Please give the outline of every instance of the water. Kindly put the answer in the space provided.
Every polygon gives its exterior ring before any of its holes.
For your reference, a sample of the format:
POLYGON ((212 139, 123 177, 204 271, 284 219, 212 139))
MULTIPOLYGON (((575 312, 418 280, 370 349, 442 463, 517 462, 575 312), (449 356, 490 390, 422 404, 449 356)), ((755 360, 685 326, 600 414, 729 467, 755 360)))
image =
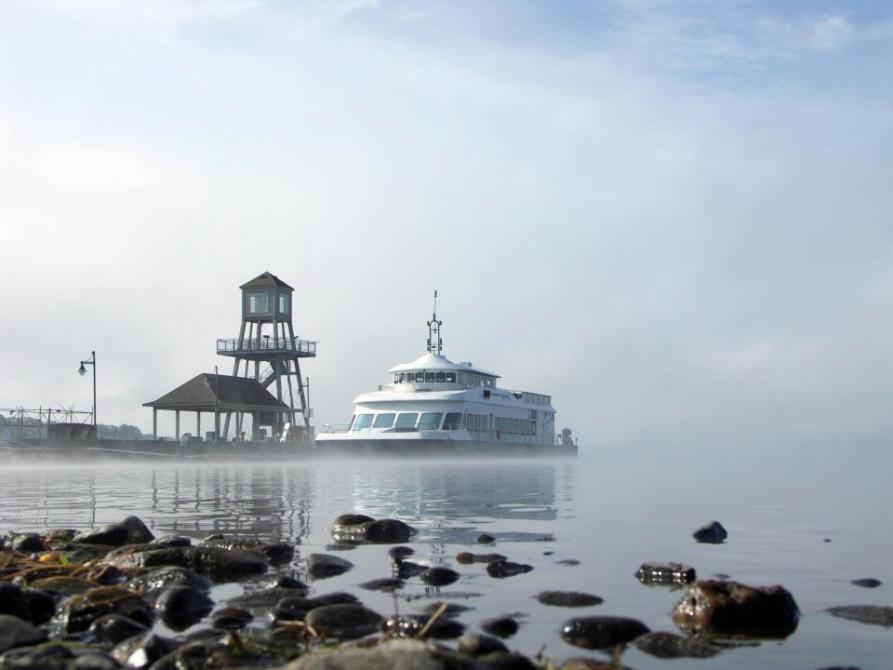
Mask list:
MULTIPOLYGON (((780 583, 792 592, 803 614, 797 631, 785 641, 764 641, 699 661, 663 661, 631 648, 622 656, 625 665, 639 669, 696 664, 704 668, 820 668, 837 664, 886 669, 893 660, 893 631, 834 618, 824 611, 829 606, 849 604, 890 604, 893 580, 890 564, 893 499, 888 479, 893 459, 885 450, 764 448, 738 452, 715 450, 598 450, 576 461, 546 462, 406 463, 359 461, 301 464, 157 464, 54 465, 4 464, 0 473, 0 528, 24 530, 101 525, 136 513, 158 534, 174 533, 200 537, 216 532, 300 543, 299 555, 328 551, 330 522, 341 513, 355 511, 378 517, 399 516, 421 530, 414 543, 417 559, 450 565, 463 575, 442 593, 465 596, 457 602, 474 608, 459 619, 473 630, 481 619, 500 614, 517 614, 521 628, 508 645, 532 655, 542 648, 550 659, 599 655, 564 644, 557 632, 563 621, 580 614, 613 614, 639 618, 653 630, 676 631, 670 613, 681 592, 641 585, 633 576, 640 563, 651 560, 684 562, 695 567, 702 579, 721 572, 753 586, 780 583), (456 565, 455 554, 466 551, 498 552, 535 567, 530 573, 502 580, 489 578, 483 565, 456 565), (541 590, 575 590, 598 594, 605 603, 586 609, 544 607, 533 598, 541 590), (710 520, 720 519, 731 535, 724 545, 700 545, 691 540, 691 531, 710 520), (877 589, 858 588, 849 580, 874 576, 884 583, 877 589), (473 542, 481 531, 497 536, 497 546, 484 548, 473 542), (559 562, 567 558, 581 561, 576 567, 559 562)), ((313 583, 315 594, 350 589, 368 606, 386 615, 395 609, 394 597, 357 588, 359 583, 390 574, 386 546, 364 546, 339 554, 357 566, 342 576, 313 583)), ((438 597, 413 578, 395 603, 402 613, 418 612, 438 597)), ((239 593, 241 586, 225 585, 214 591, 219 599, 239 593)))

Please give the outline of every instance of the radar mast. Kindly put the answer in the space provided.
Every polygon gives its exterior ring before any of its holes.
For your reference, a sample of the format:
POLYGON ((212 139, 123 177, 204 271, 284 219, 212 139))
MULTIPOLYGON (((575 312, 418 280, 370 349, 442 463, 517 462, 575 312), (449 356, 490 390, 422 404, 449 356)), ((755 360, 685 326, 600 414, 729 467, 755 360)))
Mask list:
POLYGON ((427 351, 432 354, 440 356, 442 351, 442 344, 441 331, 442 321, 438 320, 436 313, 438 292, 434 289, 434 298, 432 320, 427 322, 429 332, 427 342, 427 351))

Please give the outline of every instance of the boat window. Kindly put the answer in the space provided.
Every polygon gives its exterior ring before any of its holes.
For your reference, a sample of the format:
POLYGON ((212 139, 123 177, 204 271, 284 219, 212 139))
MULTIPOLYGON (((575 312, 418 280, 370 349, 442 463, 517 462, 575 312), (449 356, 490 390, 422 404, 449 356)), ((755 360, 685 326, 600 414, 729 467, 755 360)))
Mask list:
POLYGON ((447 372, 446 375, 446 382, 449 383, 455 383, 456 381, 456 373, 454 372, 447 372))
POLYGON ((444 383, 446 380, 446 376, 444 372, 437 372, 436 375, 436 382, 440 383, 444 383))
POLYGON ((435 381, 435 373, 433 372, 425 372, 424 375, 424 381, 430 383, 435 381))
POLYGON ((396 425, 397 430, 414 430, 418 414, 416 413, 400 413, 397 418, 396 425))
POLYGON ((353 431, 357 431, 368 428, 371 426, 373 420, 374 414, 360 414, 355 416, 352 428, 353 431))
POLYGON ((446 413, 443 424, 443 430, 458 430, 462 428, 462 424, 463 414, 456 412, 446 413))
POLYGON ((356 419, 356 416, 352 416, 350 420, 350 422, 347 429, 348 433, 350 431, 356 419))
POLYGON ((422 413, 419 421, 418 428, 420 430, 436 430, 439 428, 443 414, 439 412, 429 412, 427 413, 422 413))
POLYGON ((418 383, 424 382, 425 380, 424 376, 424 372, 416 372, 415 375, 415 381, 418 383))
POLYGON ((401 381, 398 374, 397 376, 396 372, 394 375, 394 379, 393 380, 395 384, 400 382, 401 381))
POLYGON ((376 416, 373 425, 374 428, 390 428, 394 425, 394 421, 396 416, 394 413, 381 413, 376 416))
POLYGON ((404 373, 399 373, 398 379, 396 380, 398 384, 399 383, 403 383, 405 378, 405 377, 404 373))

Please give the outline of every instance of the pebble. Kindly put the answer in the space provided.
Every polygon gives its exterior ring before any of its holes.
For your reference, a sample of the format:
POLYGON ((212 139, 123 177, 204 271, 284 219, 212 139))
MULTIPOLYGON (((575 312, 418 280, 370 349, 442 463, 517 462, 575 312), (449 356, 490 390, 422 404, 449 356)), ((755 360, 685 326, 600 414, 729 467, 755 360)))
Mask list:
POLYGON ((306 623, 312 626, 322 635, 340 640, 351 640, 366 636, 377 631, 383 620, 381 615, 359 604, 333 604, 314 608, 308 612, 305 618, 306 623))
POLYGON ((127 639, 117 645, 111 652, 112 658, 129 670, 146 670, 154 663, 175 649, 178 645, 174 640, 150 632, 127 639))
POLYGON ((485 563, 490 563, 498 561, 506 561, 507 557, 498 553, 484 554, 474 554, 470 552, 461 552, 456 555, 456 561, 461 564, 485 563))
POLYGON ((443 586, 451 584, 455 582, 459 579, 459 574, 455 571, 447 567, 440 566, 436 566, 428 569, 420 575, 421 580, 426 584, 432 586, 443 586))
POLYGON ((503 560, 492 562, 487 564, 487 572, 491 577, 498 578, 505 578, 529 572, 533 570, 532 566, 503 560))
POLYGON ((570 619, 563 625, 560 632, 563 639, 569 643, 576 646, 589 649, 605 649, 630 642, 650 631, 646 625, 640 621, 632 618, 608 616, 591 616, 570 619))
POLYGON ((880 580, 873 578, 861 578, 857 579, 851 580, 851 584, 862 587, 867 588, 876 588, 882 585, 882 583, 880 580))
POLYGON ((598 605, 603 603, 603 599, 598 596, 590 594, 572 591, 543 591, 536 596, 537 600, 544 605, 564 607, 584 607, 598 605))
POLYGON ((650 562, 641 564, 635 575, 640 582, 646 585, 670 585, 687 584, 696 580, 696 573, 694 568, 684 564, 675 562, 665 563, 650 562))
POLYGON ((44 551, 45 547, 44 543, 40 536, 33 533, 16 535, 13 539, 11 544, 13 551, 24 553, 32 553, 44 551))
POLYGON ((129 590, 140 591, 148 593, 159 591, 171 586, 186 586, 203 591, 208 591, 214 585, 211 580, 190 569, 174 566, 158 568, 138 577, 131 579, 126 585, 129 590))
POLYGON ((650 632, 636 638, 633 643, 639 650, 652 656, 664 659, 693 658, 709 658, 719 653, 719 649, 700 638, 684 637, 668 632, 650 632))
POLYGON ((514 618, 507 616, 500 616, 486 619, 480 622, 481 629, 490 634, 502 638, 507 638, 512 636, 519 630, 519 625, 514 618))
POLYGON ((850 606, 840 606, 828 608, 826 611, 833 616, 866 624, 888 627, 893 626, 893 607, 885 606, 863 605, 852 605, 850 606))
POLYGON ((220 630, 240 630, 253 620, 253 615, 246 610, 238 607, 228 606, 214 612, 211 618, 213 628, 220 630))
POLYGON ((41 625, 51 620, 56 607, 55 599, 48 593, 40 589, 24 588, 17 584, 8 582, 0 582, 0 614, 11 615, 35 625, 41 625))
POLYGON ((402 560, 414 554, 414 549, 407 546, 400 545, 389 548, 388 553, 391 558, 398 561, 402 560))
POLYGON ((393 592, 403 587, 405 583, 403 579, 391 577, 372 580, 359 584, 360 587, 368 590, 372 590, 384 592, 393 592))
POLYGON ((17 617, 5 614, 0 614, 0 652, 4 652, 9 649, 38 643, 46 639, 46 633, 27 622, 17 617))
POLYGON ((458 648, 460 652, 475 656, 479 656, 495 652, 507 651, 505 644, 496 637, 474 633, 466 633, 458 640, 458 648))
POLYGON ((694 531, 693 536, 696 541, 702 543, 712 543, 716 544, 721 543, 727 538, 728 534, 726 530, 719 521, 714 521, 694 531))
POLYGON ((168 627, 176 631, 184 630, 202 619, 211 612, 215 603, 203 592, 188 586, 177 585, 166 588, 160 595, 156 603, 156 611, 168 627))
POLYGON ((353 563, 342 558, 331 555, 314 553, 309 556, 308 563, 308 572, 311 577, 318 580, 335 576, 345 573, 354 567, 353 563))
POLYGON ((485 533, 481 533, 476 539, 477 542, 481 544, 490 544, 496 542, 495 537, 485 533))
POLYGON ((106 643, 117 644, 136 635, 149 631, 147 626, 128 617, 117 614, 108 614, 95 619, 89 627, 89 631, 97 641, 106 643))

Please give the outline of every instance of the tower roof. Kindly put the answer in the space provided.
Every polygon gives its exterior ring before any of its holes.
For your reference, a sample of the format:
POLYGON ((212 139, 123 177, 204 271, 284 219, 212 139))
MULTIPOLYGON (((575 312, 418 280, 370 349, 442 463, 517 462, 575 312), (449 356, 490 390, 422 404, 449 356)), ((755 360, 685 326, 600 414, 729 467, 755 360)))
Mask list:
POLYGON ((267 271, 258 276, 246 283, 240 286, 240 289, 253 288, 263 288, 273 286, 294 290, 293 288, 271 273, 267 271))

